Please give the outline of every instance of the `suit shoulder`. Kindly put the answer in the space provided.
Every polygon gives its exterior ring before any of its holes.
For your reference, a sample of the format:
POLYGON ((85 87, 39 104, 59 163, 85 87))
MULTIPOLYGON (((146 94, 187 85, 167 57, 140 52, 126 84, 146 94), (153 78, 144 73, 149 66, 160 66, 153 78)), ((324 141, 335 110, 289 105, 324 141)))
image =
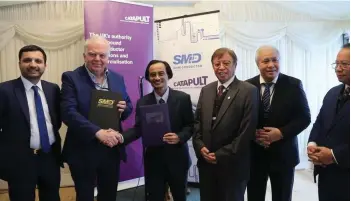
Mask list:
POLYGON ((44 83, 48 85, 48 86, 56 88, 54 87, 60 87, 55 83, 43 80, 41 80, 43 84, 44 83))
POLYGON ((108 72, 110 76, 115 77, 119 79, 123 79, 123 75, 122 75, 119 73, 109 70, 108 72))
POLYGON ((4 90, 13 88, 16 82, 21 80, 15 79, 12 80, 10 80, 0 83, 0 90, 4 90))
POLYGON ((300 79, 287 75, 283 74, 278 75, 282 77, 282 80, 286 80, 289 84, 296 85, 300 85, 302 83, 300 79))
POLYGON ((240 81, 240 86, 246 90, 251 90, 249 91, 253 90, 257 90, 257 87, 250 83, 246 81, 240 81))
POLYGON ((329 90, 327 93, 327 95, 331 93, 340 93, 341 91, 344 87, 344 85, 342 84, 335 86, 330 89, 329 90))
POLYGON ((218 82, 219 81, 214 81, 206 85, 202 88, 202 90, 206 90, 212 88, 212 87, 216 87, 218 82))
POLYGON ((188 93, 181 91, 173 89, 172 88, 173 93, 180 97, 185 97, 190 96, 188 93))
POLYGON ((257 74, 257 76, 250 78, 246 80, 245 81, 251 84, 255 84, 253 83, 257 80, 255 79, 258 79, 259 76, 257 74))

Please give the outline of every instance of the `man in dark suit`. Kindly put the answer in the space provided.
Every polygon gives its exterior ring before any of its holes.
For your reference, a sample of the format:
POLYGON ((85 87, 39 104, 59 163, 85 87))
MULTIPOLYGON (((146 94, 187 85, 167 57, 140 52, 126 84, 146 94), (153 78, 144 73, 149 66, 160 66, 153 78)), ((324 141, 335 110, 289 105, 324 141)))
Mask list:
POLYGON ((299 163, 299 157, 297 135, 303 131, 309 124, 311 120, 309 107, 301 81, 295 78, 279 73, 279 53, 277 49, 271 46, 261 46, 256 53, 256 63, 260 71, 260 75, 253 77, 247 81, 259 89, 260 93, 259 121, 256 134, 256 138, 252 145, 252 158, 250 179, 248 185, 248 201, 265 201, 266 188, 268 177, 270 178, 272 189, 272 201, 290 201, 293 187, 295 166, 299 163))
POLYGON ((158 146, 152 146, 146 147, 144 156, 145 174, 145 180, 148 196, 148 200, 153 201, 164 201, 166 189, 166 182, 169 185, 174 201, 186 201, 186 183, 190 157, 187 142, 192 137, 194 120, 190 95, 180 91, 174 90, 168 87, 168 80, 172 78, 173 74, 170 66, 166 61, 153 60, 148 63, 145 73, 145 79, 149 81, 153 87, 154 91, 141 98, 137 103, 136 109, 135 126, 124 133, 123 136, 126 144, 130 143, 138 138, 142 135, 140 113, 140 106, 167 103, 168 107, 171 127, 171 132, 167 133, 163 136, 164 145, 158 146))
POLYGON ((199 99, 195 115, 195 133, 193 137, 193 146, 198 160, 198 164, 200 184, 200 201, 243 201, 250 168, 250 142, 254 138, 258 115, 258 90, 250 84, 239 80, 235 77, 235 71, 237 63, 237 57, 233 50, 226 48, 219 48, 213 54, 211 60, 215 75, 217 76, 218 80, 209 84, 202 88, 199 99))
POLYGON ((59 131, 61 126, 60 111, 60 90, 58 85, 40 79, 46 68, 46 54, 43 49, 35 45, 29 45, 21 48, 19 52, 19 66, 21 73, 20 78, 1 83, 0 86, 0 131, 0 155, 2 156, 1 169, 4 180, 8 181, 9 195, 11 201, 35 201, 35 190, 38 186, 40 201, 59 201, 60 176, 61 154, 61 142, 59 131))
POLYGON ((122 130, 117 131, 110 129, 102 129, 89 121, 89 117, 91 94, 94 89, 99 90, 107 90, 120 93, 125 101, 119 101, 117 105, 118 110, 121 114, 121 120, 125 120, 131 113, 132 109, 132 104, 126 90, 123 77, 120 75, 107 69, 109 51, 110 47, 108 42, 104 37, 94 36, 86 41, 84 55, 85 64, 72 71, 63 73, 62 78, 61 105, 62 117, 63 121, 68 127, 67 133, 64 145, 63 152, 64 161, 68 163, 75 186, 77 197, 76 201, 93 201, 94 197, 94 188, 97 181, 98 196, 97 197, 98 201, 115 201, 116 197, 119 174, 120 159, 125 160, 126 156, 125 150, 123 146, 115 146, 124 141, 120 133, 122 130))
POLYGON ((309 158, 315 164, 314 169, 314 176, 319 175, 318 180, 318 192, 320 201, 329 201, 331 200, 346 201, 350 200, 350 95, 350 44, 346 44, 339 52, 336 60, 333 65, 338 79, 342 84, 330 89, 324 98, 322 107, 313 126, 309 139, 309 143, 307 149, 309 158))

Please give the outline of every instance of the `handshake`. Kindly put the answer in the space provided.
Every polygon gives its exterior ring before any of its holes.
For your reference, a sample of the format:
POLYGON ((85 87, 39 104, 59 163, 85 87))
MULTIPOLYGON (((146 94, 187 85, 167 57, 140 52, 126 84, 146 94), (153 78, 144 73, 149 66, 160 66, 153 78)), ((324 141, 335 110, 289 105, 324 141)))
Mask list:
POLYGON ((123 137, 119 132, 112 129, 100 129, 96 134, 96 136, 99 140, 101 142, 105 145, 112 148, 113 147, 119 144, 122 144, 124 141, 123 137))

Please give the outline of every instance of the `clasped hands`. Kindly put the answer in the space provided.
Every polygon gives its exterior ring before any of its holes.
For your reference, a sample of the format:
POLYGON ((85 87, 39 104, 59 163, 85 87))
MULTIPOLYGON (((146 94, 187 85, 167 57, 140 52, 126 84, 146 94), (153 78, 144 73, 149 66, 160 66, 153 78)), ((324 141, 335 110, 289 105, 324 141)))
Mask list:
POLYGON ((262 129, 257 129, 256 132, 256 136, 255 134, 256 139, 255 141, 262 146, 263 146, 266 148, 268 148, 270 145, 272 143, 279 140, 283 137, 281 132, 278 128, 270 127, 265 127, 262 129))
MULTIPOLYGON (((103 129, 99 130, 96 134, 96 137, 105 145, 109 147, 113 147, 119 144, 123 143, 123 137, 119 132, 114 130, 110 128, 111 129, 103 129)), ((127 105, 125 101, 118 101, 117 106, 118 110, 122 115, 122 111, 123 113, 127 106, 127 105)))
POLYGON ((178 135, 174 133, 166 133, 163 137, 163 141, 169 144, 178 144, 180 140, 178 135))
POLYGON ((208 149, 206 147, 202 147, 204 148, 200 148, 202 149, 200 150, 201 154, 205 160, 209 163, 213 164, 217 164, 217 160, 215 154, 216 153, 210 153, 208 149))
POLYGON ((119 132, 112 129, 100 129, 96 134, 96 136, 99 140, 101 142, 105 145, 112 148, 113 147, 119 144, 123 143, 123 138, 121 134, 119 132))
POLYGON ((307 148, 307 153, 310 161, 315 165, 319 165, 323 167, 324 167, 327 165, 334 163, 334 160, 333 155, 331 149, 324 147, 313 145, 309 145, 307 148))

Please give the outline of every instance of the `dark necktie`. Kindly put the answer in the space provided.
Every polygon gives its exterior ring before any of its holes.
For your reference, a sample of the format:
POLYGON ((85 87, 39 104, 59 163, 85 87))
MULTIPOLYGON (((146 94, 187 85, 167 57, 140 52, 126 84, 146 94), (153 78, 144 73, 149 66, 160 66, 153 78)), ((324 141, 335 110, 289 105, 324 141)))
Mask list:
POLYGON ((40 95, 38 92, 38 86, 33 86, 32 88, 34 92, 35 107, 36 109, 37 119, 40 137, 40 142, 41 148, 43 152, 47 153, 49 152, 51 147, 50 145, 47 127, 42 103, 40 95))
POLYGON ((265 88, 264 92, 262 96, 262 101, 265 113, 266 112, 268 112, 270 108, 270 97, 271 99, 270 87, 274 84, 272 83, 261 83, 263 84, 265 88))
POLYGON ((159 100, 159 104, 164 104, 165 102, 162 98, 159 100))
POLYGON ((220 96, 218 97, 222 96, 225 89, 226 88, 222 85, 221 84, 218 88, 217 96, 220 96))

